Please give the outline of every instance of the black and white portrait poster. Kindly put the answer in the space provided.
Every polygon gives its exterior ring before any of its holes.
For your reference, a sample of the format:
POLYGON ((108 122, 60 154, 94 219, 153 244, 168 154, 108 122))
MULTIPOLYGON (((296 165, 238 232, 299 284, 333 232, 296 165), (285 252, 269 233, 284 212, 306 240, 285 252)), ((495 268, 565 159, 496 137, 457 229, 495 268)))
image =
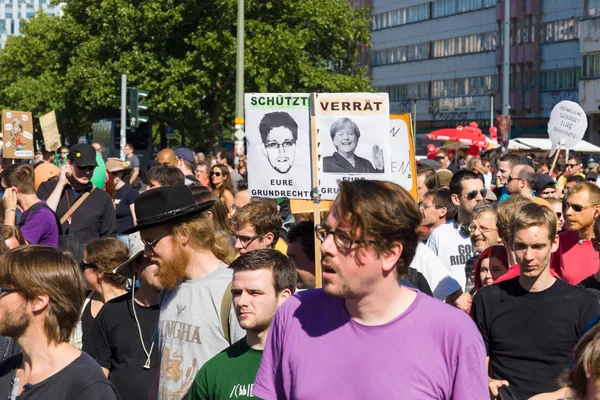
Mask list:
POLYGON ((328 200, 336 199, 339 181, 364 179, 381 180, 390 180, 390 146, 389 123, 389 105, 387 93, 329 93, 329 94, 314 94, 314 110, 316 119, 317 137, 318 170, 320 183, 319 188, 322 199, 328 200))
POLYGON ((292 199, 310 199, 311 185, 310 115, 309 102, 310 94, 246 93, 245 98, 245 117, 246 137, 248 144, 247 155, 249 192, 251 197, 279 198, 284 197, 292 199))

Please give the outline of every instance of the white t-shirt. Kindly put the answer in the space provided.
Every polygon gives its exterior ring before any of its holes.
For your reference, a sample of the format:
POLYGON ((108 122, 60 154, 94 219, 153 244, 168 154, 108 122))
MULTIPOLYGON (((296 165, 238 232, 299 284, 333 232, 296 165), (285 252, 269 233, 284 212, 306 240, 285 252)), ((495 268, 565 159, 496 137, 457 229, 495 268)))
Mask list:
POLYGON ((463 291, 465 290, 466 281, 465 264, 474 254, 471 241, 468 233, 461 233, 455 220, 451 220, 435 229, 431 234, 427 242, 427 246, 439 257, 441 258, 445 266, 449 269, 453 276, 460 285, 463 291))
POLYGON ((424 243, 419 243, 417 247, 415 256, 410 266, 420 272, 426 279, 432 291, 435 298, 444 301, 446 297, 461 288, 460 284, 453 277, 451 273, 440 258, 428 247, 424 243))

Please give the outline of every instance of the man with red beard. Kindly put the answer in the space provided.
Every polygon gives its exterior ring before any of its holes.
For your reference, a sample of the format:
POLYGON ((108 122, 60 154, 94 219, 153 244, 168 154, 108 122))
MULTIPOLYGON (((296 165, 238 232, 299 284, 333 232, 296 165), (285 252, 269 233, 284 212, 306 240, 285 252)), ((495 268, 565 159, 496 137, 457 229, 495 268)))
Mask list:
POLYGON ((245 336, 232 309, 230 287, 233 273, 226 265, 233 260, 235 253, 229 237, 215 230, 211 219, 204 212, 213 205, 214 201, 197 204, 191 191, 185 184, 153 189, 141 194, 135 204, 138 225, 126 231, 130 233, 139 231, 145 247, 145 256, 150 258, 159 268, 156 276, 164 288, 159 297, 160 314, 156 338, 161 359, 158 379, 150 393, 150 398, 167 399, 177 399, 186 398, 190 387, 196 375, 205 362, 224 349, 245 336))

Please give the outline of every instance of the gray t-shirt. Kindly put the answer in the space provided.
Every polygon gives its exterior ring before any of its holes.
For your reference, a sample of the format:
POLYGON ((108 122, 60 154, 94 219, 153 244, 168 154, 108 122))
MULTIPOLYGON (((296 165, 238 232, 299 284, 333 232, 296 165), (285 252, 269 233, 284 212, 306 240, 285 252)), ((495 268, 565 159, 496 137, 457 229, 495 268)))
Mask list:
POLYGON ((238 191, 238 182, 241 180, 243 180, 243 178, 237 171, 233 170, 230 175, 231 176, 234 192, 235 195, 238 191))
MULTIPOLYGON (((221 323, 220 310, 224 293, 232 278, 233 272, 223 262, 218 269, 203 279, 183 281, 176 289, 162 292, 159 300, 160 306, 160 315, 157 329, 159 350, 161 357, 158 398, 163 400, 187 398, 187 394, 198 372, 205 362, 230 345, 224 335, 221 323)), ((229 316, 230 335, 233 344, 245 336, 245 331, 240 327, 232 306, 229 316)))
POLYGON ((138 168, 140 167, 140 163, 139 159, 136 155, 132 154, 131 157, 127 157, 126 161, 128 161, 129 162, 131 167, 134 168, 138 168))

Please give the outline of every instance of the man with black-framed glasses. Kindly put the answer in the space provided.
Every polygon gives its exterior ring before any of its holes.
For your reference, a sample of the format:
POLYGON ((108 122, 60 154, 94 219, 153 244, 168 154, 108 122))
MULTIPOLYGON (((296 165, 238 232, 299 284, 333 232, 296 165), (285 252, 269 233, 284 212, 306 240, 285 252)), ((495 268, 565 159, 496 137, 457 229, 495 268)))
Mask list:
POLYGON ((232 218, 234 233, 233 239, 235 248, 242 254, 253 250, 269 248, 274 248, 277 242, 280 238, 280 232, 282 228, 282 221, 275 203, 268 200, 253 201, 238 209, 232 218))
POLYGON ((416 232, 421 220, 417 205, 406 191, 392 182, 358 180, 341 182, 337 198, 327 218, 316 231, 321 242, 323 289, 306 290, 290 297, 279 308, 271 326, 253 389, 253 395, 265 400, 301 398, 448 399, 484 399, 487 395, 484 343, 474 325, 464 313, 416 290, 400 284, 413 260, 419 240, 416 232))
POLYGON ((597 271, 599 260, 598 252, 593 248, 593 242, 597 237, 594 231, 594 224, 600 213, 600 188, 592 182, 582 182, 575 185, 569 192, 563 203, 564 215, 568 225, 568 230, 559 234, 559 246, 557 251, 553 254, 552 267, 561 278, 571 284, 577 284, 597 271))
POLYGON ((468 260, 472 258, 475 253, 471 242, 469 228, 473 209, 479 202, 483 201, 487 193, 479 176, 471 171, 462 170, 453 175, 450 184, 451 199, 458 209, 456 218, 438 227, 429 237, 427 244, 443 261, 445 266, 450 270, 454 279, 461 285, 461 289, 465 291, 466 283, 465 266, 468 260))

